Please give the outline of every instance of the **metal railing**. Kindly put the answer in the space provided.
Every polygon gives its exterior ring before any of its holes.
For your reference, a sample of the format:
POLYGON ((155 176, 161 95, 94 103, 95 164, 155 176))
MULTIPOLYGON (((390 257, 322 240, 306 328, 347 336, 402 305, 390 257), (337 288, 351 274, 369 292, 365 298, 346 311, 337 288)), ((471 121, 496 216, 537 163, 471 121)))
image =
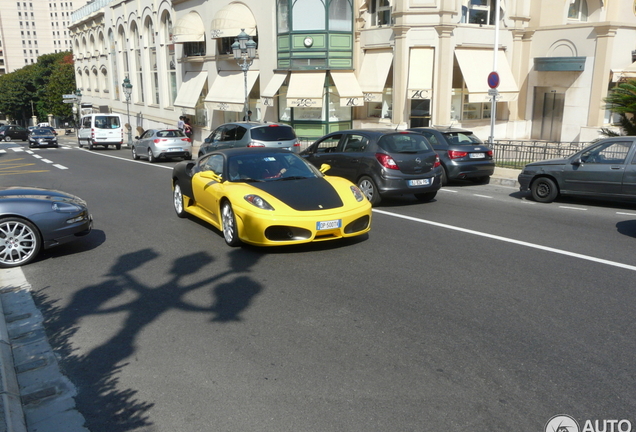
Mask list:
POLYGON ((528 163, 550 159, 568 157, 590 145, 592 142, 552 142, 528 140, 495 140, 492 146, 493 154, 497 166, 506 168, 521 169, 528 163))

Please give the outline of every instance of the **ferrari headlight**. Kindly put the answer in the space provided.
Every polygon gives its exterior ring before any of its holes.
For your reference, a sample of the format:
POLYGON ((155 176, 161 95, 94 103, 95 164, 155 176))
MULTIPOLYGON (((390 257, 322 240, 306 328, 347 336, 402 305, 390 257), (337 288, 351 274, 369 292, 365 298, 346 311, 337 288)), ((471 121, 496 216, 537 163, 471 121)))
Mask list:
POLYGON ((357 186, 353 185, 350 186, 351 190, 354 196, 358 202, 362 201, 364 199, 364 195, 363 194, 357 186))
POLYGON ((268 210, 274 210, 274 209, 269 203, 259 196, 254 194, 250 194, 245 196, 244 195, 244 199, 251 204, 261 209, 268 210))

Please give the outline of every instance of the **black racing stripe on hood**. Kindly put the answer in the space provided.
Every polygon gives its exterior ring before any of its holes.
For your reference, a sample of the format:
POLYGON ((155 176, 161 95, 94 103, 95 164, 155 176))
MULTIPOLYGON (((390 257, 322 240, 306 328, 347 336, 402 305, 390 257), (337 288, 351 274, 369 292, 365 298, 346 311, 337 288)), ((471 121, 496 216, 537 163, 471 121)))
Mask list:
POLYGON ((337 192, 330 183, 323 178, 306 178, 308 179, 288 180, 282 180, 254 183, 250 183, 250 185, 262 190, 278 199, 295 210, 300 211, 325 210, 343 206, 343 202, 337 192))

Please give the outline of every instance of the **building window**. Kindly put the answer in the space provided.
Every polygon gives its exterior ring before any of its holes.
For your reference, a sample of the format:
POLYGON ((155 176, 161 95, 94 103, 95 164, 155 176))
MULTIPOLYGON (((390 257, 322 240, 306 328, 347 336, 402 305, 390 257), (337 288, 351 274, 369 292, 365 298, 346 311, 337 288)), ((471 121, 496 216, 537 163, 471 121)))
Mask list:
POLYGON ((494 25, 496 1, 492 0, 469 0, 468 5, 466 6, 462 6, 462 22, 466 23, 484 25, 494 25))
POLYGON ((325 30, 325 20, 326 10, 323 0, 292 0, 292 31, 306 31, 325 30))
POLYGON ((461 121, 462 120, 470 120, 491 119, 491 103, 470 103, 467 88, 462 89, 453 89, 451 104, 451 120, 461 121))
POLYGON ((573 0, 570 4, 568 12, 568 19, 571 20, 581 21, 583 22, 587 21, 588 12, 586 0, 573 0))
POLYGON ((169 15, 165 14, 163 22, 163 39, 165 56, 167 64, 169 92, 168 93, 168 106, 172 106, 177 94, 176 63, 175 46, 172 39, 172 23, 169 15))
POLYGON ((352 32, 352 7, 351 0, 332 0, 329 4, 329 30, 336 31, 341 31, 352 32))
POLYGON ((183 43, 183 51, 185 56, 204 56, 206 51, 206 47, 205 40, 201 42, 187 42, 183 43))
POLYGON ((370 9, 369 11, 371 15, 371 26, 375 27, 380 26, 386 26, 391 25, 391 4, 390 0, 370 0, 370 9))

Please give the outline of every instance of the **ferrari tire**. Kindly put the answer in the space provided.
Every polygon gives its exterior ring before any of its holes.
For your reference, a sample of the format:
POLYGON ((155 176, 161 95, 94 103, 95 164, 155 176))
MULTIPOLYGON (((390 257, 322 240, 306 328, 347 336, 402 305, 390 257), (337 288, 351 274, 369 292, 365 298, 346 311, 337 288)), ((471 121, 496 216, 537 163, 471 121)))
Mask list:
POLYGON ((377 205, 381 200, 377 187, 373 180, 369 176, 364 176, 359 179, 358 184, 359 189, 360 189, 372 205, 373 206, 377 205))
POLYGON ((179 182, 175 182, 173 192, 173 203, 175 211, 178 217, 185 218, 187 214, 185 210, 183 195, 179 182))
POLYGON ((0 268, 8 268, 15 267, 27 264, 33 260, 39 252, 42 246, 42 241, 38 230, 34 224, 27 220, 14 217, 6 217, 0 219, 0 268))
POLYGON ((140 158, 140 157, 137 153, 135 146, 133 146, 131 150, 133 160, 139 160, 140 158))
POLYGON ((224 239, 228 246, 235 247, 241 244, 241 242, 238 236, 238 231, 236 223, 236 218, 231 205, 229 201, 225 201, 222 205, 221 211, 222 219, 222 228, 224 239))

